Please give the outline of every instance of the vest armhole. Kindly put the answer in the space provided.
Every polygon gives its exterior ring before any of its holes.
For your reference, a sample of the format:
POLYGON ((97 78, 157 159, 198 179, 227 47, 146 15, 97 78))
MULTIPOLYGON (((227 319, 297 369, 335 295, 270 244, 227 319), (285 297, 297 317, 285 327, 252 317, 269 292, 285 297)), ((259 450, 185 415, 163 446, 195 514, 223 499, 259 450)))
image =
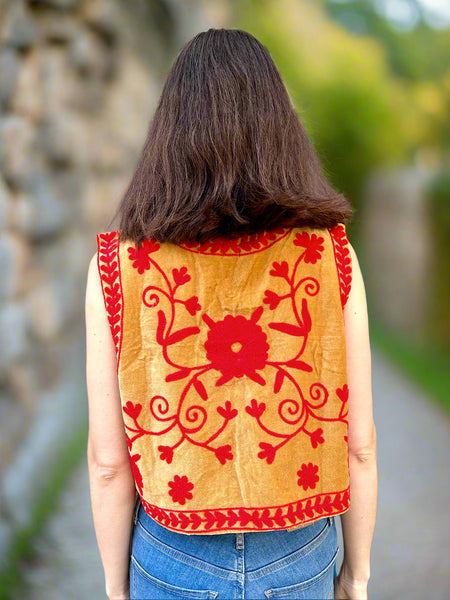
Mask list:
POLYGON ((119 365, 122 343, 123 319, 123 298, 120 265, 120 258, 119 254, 120 246, 120 239, 118 230, 113 232, 101 233, 97 235, 97 263, 102 289, 105 307, 110 328, 116 350, 117 366, 118 370, 119 365))
POLYGON ((332 242, 336 267, 338 276, 341 301, 342 308, 344 308, 347 302, 351 288, 352 276, 352 268, 351 257, 349 247, 349 241, 347 237, 345 226, 340 224, 329 230, 330 235, 332 242))

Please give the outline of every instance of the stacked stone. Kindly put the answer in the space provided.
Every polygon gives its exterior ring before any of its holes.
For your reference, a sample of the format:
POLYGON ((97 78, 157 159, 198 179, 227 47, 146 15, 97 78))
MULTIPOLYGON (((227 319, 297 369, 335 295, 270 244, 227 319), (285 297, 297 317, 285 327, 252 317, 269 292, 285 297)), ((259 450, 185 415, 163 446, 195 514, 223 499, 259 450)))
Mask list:
POLYGON ((180 3, 164 0, 153 2, 114 0, 0 0, 0 562, 6 556, 14 531, 30 524, 34 506, 59 462, 61 450, 86 426, 87 405, 84 376, 84 339, 83 306, 87 267, 95 249, 95 233, 113 228, 111 218, 135 167, 167 67, 178 49, 196 31, 211 25, 202 2, 180 3))

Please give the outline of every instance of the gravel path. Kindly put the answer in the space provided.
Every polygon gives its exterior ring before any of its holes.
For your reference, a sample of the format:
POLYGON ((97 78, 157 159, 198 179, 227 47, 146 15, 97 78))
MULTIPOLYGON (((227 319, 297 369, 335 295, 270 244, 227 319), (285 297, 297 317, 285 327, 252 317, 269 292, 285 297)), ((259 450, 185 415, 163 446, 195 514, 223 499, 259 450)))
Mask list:
MULTIPOLYGON (((450 489, 448 460, 450 455, 450 420, 446 414, 422 395, 381 357, 375 352, 373 358, 373 372, 375 415, 378 437, 379 475, 379 508, 373 548, 372 579, 370 589, 370 600, 448 600, 450 596, 450 521, 449 517, 450 489)), ((90 510, 87 468, 84 461, 74 473, 61 499, 60 509, 50 520, 45 534, 37 540, 38 557, 24 569, 24 576, 29 586, 28 600, 105 600, 102 569, 97 549, 90 510)))

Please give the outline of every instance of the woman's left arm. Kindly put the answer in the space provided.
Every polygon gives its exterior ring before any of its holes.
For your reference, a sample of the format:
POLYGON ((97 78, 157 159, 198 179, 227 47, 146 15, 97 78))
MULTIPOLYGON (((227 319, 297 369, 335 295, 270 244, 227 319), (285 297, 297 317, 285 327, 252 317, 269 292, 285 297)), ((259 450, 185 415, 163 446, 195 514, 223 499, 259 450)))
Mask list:
POLYGON ((87 453, 92 511, 97 541, 104 569, 106 592, 109 600, 129 599, 129 570, 130 548, 136 492, 127 447, 118 382, 115 348, 106 314, 95 255, 91 261, 89 268, 86 295, 86 368, 89 409, 89 429, 87 453))

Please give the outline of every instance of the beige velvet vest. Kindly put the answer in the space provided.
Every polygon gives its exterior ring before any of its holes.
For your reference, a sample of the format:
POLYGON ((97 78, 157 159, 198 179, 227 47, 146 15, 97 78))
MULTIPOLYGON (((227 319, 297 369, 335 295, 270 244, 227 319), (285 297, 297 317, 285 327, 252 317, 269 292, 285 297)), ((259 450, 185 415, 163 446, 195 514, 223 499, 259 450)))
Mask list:
POLYGON ((138 248, 115 232, 98 234, 98 263, 107 314, 117 353, 118 374, 125 430, 136 487, 146 512, 163 526, 186 534, 258 531, 297 528, 318 519, 344 512, 349 506, 349 484, 347 430, 347 387, 343 310, 351 286, 351 262, 344 225, 333 229, 285 228, 245 236, 234 240, 223 238, 204 243, 173 244, 147 240, 138 248))

